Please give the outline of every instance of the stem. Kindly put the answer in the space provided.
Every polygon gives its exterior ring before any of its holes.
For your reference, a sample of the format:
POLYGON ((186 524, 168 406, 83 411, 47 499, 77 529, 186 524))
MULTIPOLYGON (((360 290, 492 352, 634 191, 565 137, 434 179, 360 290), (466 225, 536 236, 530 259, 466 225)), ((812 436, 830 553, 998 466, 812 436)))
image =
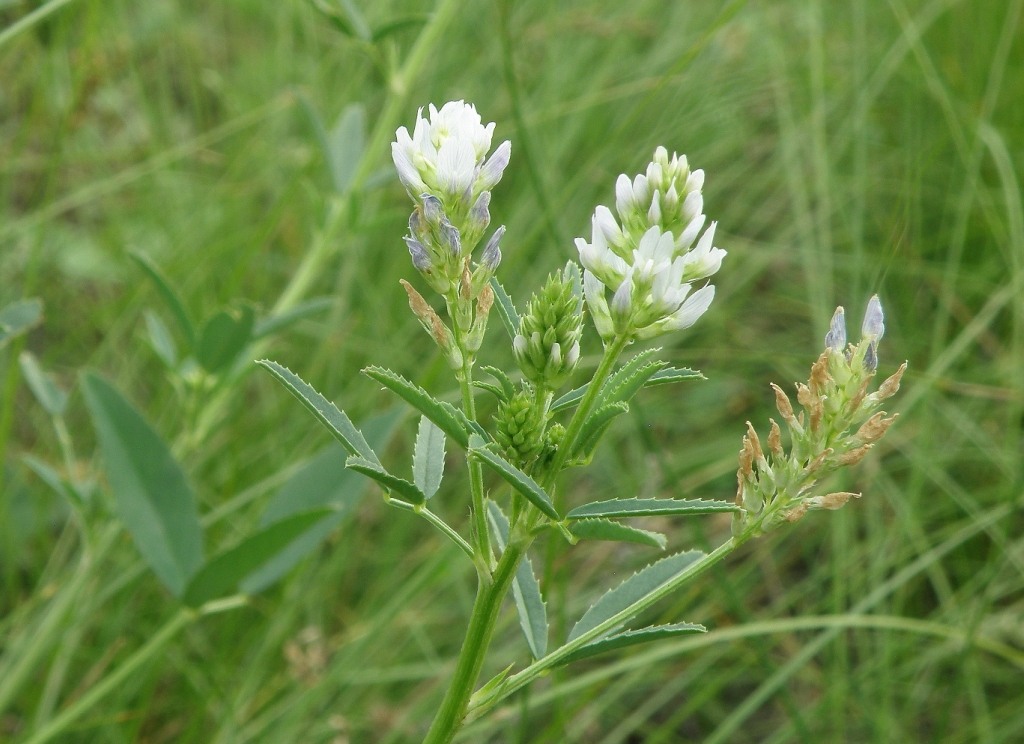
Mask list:
POLYGON ((492 580, 488 581, 486 576, 478 576, 478 587, 470 621, 451 682, 423 744, 446 744, 451 741, 463 722, 471 695, 479 674, 493 634, 499 610, 516 574, 519 563, 529 544, 521 542, 510 542, 497 564, 492 580))
POLYGON ((469 712, 470 720, 474 720, 493 708, 498 702, 531 683, 534 679, 560 663, 578 649, 623 624, 636 615, 677 590, 683 585, 719 562, 738 548, 745 540, 741 538, 731 538, 711 553, 706 555, 651 592, 590 630, 555 650, 507 679, 488 695, 477 701, 469 712))

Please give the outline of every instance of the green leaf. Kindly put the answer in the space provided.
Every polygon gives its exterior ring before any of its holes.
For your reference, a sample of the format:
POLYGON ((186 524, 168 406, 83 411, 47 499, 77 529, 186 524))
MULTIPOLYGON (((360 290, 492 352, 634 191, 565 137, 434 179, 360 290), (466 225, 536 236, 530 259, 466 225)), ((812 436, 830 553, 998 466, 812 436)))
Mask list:
POLYGON ((27 384, 40 404, 51 416, 59 417, 63 415, 68 401, 68 393, 57 385, 49 374, 43 371, 34 355, 27 351, 21 353, 19 357, 19 364, 27 384))
POLYGON ((190 578, 202 563, 202 534, 193 493, 183 472, 162 440, 141 415, 113 386, 98 375, 90 372, 82 376, 82 387, 87 405, 97 432, 109 483, 114 496, 118 512, 147 563, 176 596, 181 596, 190 578))
POLYGON ((658 548, 663 550, 666 546, 667 540, 663 534, 641 529, 604 519, 584 519, 579 521, 575 521, 568 526, 571 534, 580 539, 586 539, 608 541, 631 542, 658 548))
POLYGON ((702 551, 692 550, 671 555, 645 567, 604 595, 587 611, 571 630, 567 640, 571 641, 604 622, 650 594, 705 555, 702 551))
POLYGON ((667 362, 651 358, 659 352, 661 348, 650 348, 637 354, 619 368, 611 375, 602 388, 598 400, 598 405, 621 401, 627 401, 632 398, 657 371, 667 366, 667 362))
POLYGON ((188 348, 194 349, 196 344, 196 332, 180 297, 158 267, 144 254, 133 251, 128 254, 135 261, 154 284, 162 298, 174 317, 187 342, 188 348))
POLYGON ((518 332, 520 324, 520 319, 514 304, 496 277, 492 277, 489 283, 494 293, 495 301, 495 307, 511 339, 514 339, 518 332))
POLYGON ((578 264, 571 260, 566 263, 562 273, 564 279, 572 282, 572 292, 575 297, 579 299, 584 299, 584 294, 581 273, 578 264))
POLYGON ((610 425, 613 419, 619 415, 628 412, 629 408, 627 402, 617 401, 597 408, 587 419, 581 429, 573 455, 578 456, 588 456, 596 447, 601 437, 610 425))
POLYGON ((146 310, 144 316, 151 347, 167 368, 172 369, 176 366, 178 358, 176 345, 170 331, 161 319, 155 313, 146 310))
POLYGON ((616 499, 585 504, 571 510, 565 517, 571 520, 598 517, 637 517, 661 515, 694 515, 736 511, 740 508, 732 502, 715 500, 693 499, 677 499, 634 498, 630 499, 616 499))
POLYGON ((471 697, 469 707, 473 708, 476 701, 485 698, 497 690, 502 686, 515 664, 513 663, 497 674, 475 692, 471 697))
POLYGON ((79 509, 84 508, 85 501, 75 487, 65 481, 59 473, 47 463, 29 454, 25 454, 20 457, 25 465, 31 470, 59 496, 70 502, 79 509))
POLYGON ((271 561, 298 537, 331 513, 327 508, 297 514, 263 528, 244 539, 241 543, 212 557, 190 580, 182 596, 183 601, 190 606, 197 607, 210 601, 237 592, 243 580, 271 561))
POLYGON ((0 350, 16 337, 28 331, 42 320, 43 305, 40 299, 32 298, 11 303, 0 309, 0 350))
POLYGON ((589 382, 564 394, 554 401, 549 410, 554 413, 570 408, 576 405, 585 395, 590 384, 589 382))
POLYGON ((500 384, 504 397, 499 396, 499 399, 508 400, 514 396, 516 391, 515 387, 508 375, 502 369, 491 366, 485 365, 480 367, 481 370, 495 379, 500 384))
POLYGON ((487 465, 493 470, 515 490, 536 506, 543 513, 555 521, 560 520, 549 495, 528 475, 524 473, 499 455, 487 448, 486 443, 475 435, 469 438, 469 455, 487 465))
POLYGON ((384 39, 393 34, 406 29, 424 25, 430 20, 431 16, 429 13, 414 13, 395 18, 378 26, 373 32, 372 40, 375 45, 384 39))
POLYGON ((362 474, 376 481, 388 491, 392 491, 411 503, 419 505, 425 503, 426 498, 423 492, 414 484, 390 473, 378 463, 371 462, 353 454, 346 461, 346 467, 362 474))
MULTIPOLYGON (((513 593, 521 627, 534 658, 539 659, 545 655, 547 646, 548 627, 545 604, 528 556, 524 556, 517 569, 516 576, 513 580, 513 593)), ((488 519, 499 550, 503 552, 509 540, 509 522, 496 503, 488 501, 488 519)))
POLYGON ((328 309, 334 304, 334 299, 329 297, 318 297, 299 303, 287 311, 276 315, 271 315, 256 322, 252 332, 253 341, 275 334, 299 321, 328 309))
POLYGON ((352 38, 367 42, 371 41, 372 37, 371 29, 357 6, 350 0, 312 0, 313 5, 331 20, 339 31, 352 38))
POLYGON ((391 390, 438 426, 446 435, 458 443, 464 448, 468 447, 470 433, 486 436, 485 432, 477 425, 466 417, 464 413, 448 403, 439 401, 422 388, 393 371, 377 366, 364 368, 363 373, 391 390))
POLYGON ((236 361, 239 355, 252 339, 254 323, 254 312, 250 306, 244 305, 239 308, 219 311, 207 320, 202 330, 196 350, 196 358, 204 368, 212 374, 222 371, 236 361))
POLYGON ((288 369, 273 361, 264 359, 255 362, 269 371, 273 375, 337 438, 350 454, 359 456, 375 464, 380 464, 376 455, 367 443, 361 432, 354 426, 348 416, 307 383, 288 369))
POLYGON ((558 665, 562 665, 611 651, 635 645, 668 638, 707 632, 706 627, 700 624, 686 623, 659 625, 635 630, 629 630, 588 643, 578 649, 563 659, 558 665))
POLYGON ((684 368, 666 367, 657 372, 645 383, 644 387, 650 387, 690 380, 702 380, 706 379, 700 371, 684 368))
POLYGON ((329 133, 326 155, 330 169, 333 187, 337 193, 344 194, 352 182, 364 153, 366 136, 366 108, 360 103, 352 103, 344 108, 335 125, 329 133))
POLYGON ((421 416, 414 450, 413 461, 414 483, 427 499, 431 498, 438 490, 442 479, 445 465, 445 434, 425 416, 421 416))

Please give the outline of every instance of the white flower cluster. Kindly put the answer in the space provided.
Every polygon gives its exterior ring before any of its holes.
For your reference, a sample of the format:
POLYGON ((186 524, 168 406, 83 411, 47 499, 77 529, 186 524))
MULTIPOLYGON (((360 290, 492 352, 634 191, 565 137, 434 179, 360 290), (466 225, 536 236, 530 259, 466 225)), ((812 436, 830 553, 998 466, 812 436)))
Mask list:
POLYGON ((702 170, 690 171, 687 160, 658 147, 646 172, 631 180, 623 173, 616 182, 616 209, 619 221, 606 206, 598 206, 593 216, 591 242, 577 237, 576 244, 583 267, 586 300, 600 335, 607 341, 619 335, 642 340, 691 326, 706 311, 714 296, 714 287, 709 284, 691 292, 693 283, 716 273, 727 251, 713 246, 716 222, 704 230, 702 187, 705 178, 702 170), (605 290, 613 292, 610 305, 605 290))

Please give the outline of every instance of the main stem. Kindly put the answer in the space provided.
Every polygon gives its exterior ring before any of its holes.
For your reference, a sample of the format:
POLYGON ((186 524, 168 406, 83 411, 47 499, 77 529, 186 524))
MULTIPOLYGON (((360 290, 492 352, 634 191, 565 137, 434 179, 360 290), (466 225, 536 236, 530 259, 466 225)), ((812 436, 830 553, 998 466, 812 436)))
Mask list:
POLYGON ((528 546, 525 542, 512 541, 505 549, 490 580, 484 575, 478 575, 478 585, 469 626, 458 658, 454 674, 437 714, 424 740, 424 744, 445 744, 451 742, 462 723, 492 637, 500 608, 515 576, 518 565, 528 546))

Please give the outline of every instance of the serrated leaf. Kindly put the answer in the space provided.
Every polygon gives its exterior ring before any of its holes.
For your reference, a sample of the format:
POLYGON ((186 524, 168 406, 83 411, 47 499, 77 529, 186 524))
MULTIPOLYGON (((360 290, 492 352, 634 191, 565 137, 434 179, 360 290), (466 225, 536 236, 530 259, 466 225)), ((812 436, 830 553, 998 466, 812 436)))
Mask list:
POLYGON ((701 550, 691 550, 669 556, 647 566, 634 574, 615 588, 608 591, 586 612, 571 630, 567 641, 572 641, 610 618, 627 609, 632 605, 650 594, 705 555, 701 550))
POLYGON ((693 515, 737 511, 739 507, 731 502, 715 500, 693 499, 677 499, 634 498, 630 499, 616 499, 585 504, 571 510, 565 517, 571 520, 598 517, 637 517, 663 515, 693 515))
POLYGON ((688 623, 676 623, 625 631, 584 645, 563 659, 559 665, 563 665, 603 653, 635 645, 668 638, 707 632, 706 627, 700 624, 688 623))
POLYGON ((564 394, 554 401, 549 410, 554 413, 570 408, 576 405, 585 395, 590 383, 587 383, 564 394))
POLYGON ((391 370, 375 366, 363 369, 364 374, 380 383, 395 393, 438 426, 444 433, 465 448, 468 447, 470 433, 484 434, 483 430, 468 419, 463 412, 451 405, 435 398, 424 389, 391 370))
POLYGON ((442 479, 445 465, 445 433, 425 416, 421 416, 414 449, 413 462, 414 483, 422 492, 426 499, 430 499, 438 490, 442 479))
POLYGON ((178 359, 177 349, 172 335, 164 322, 154 313, 146 310, 144 317, 150 344, 156 354, 168 369, 172 369, 176 366, 178 359))
POLYGON ((371 462, 354 454, 346 460, 346 467, 362 474, 376 481, 388 491, 392 491, 411 503, 419 505, 425 503, 426 498, 423 492, 413 483, 392 474, 378 463, 371 462))
POLYGON ((337 193, 344 194, 350 185, 364 154, 366 135, 366 116, 365 107, 360 103, 353 103, 344 108, 336 123, 329 133, 325 155, 329 165, 333 187, 337 193))
MULTIPOLYGON (((516 576, 513 580, 513 593, 521 627, 534 658, 539 659, 546 654, 548 630, 545 604, 528 556, 524 556, 517 569, 516 576)), ((503 552, 509 540, 509 521, 494 501, 488 501, 488 518, 499 550, 503 552)))
POLYGON ((43 371, 35 357, 29 352, 22 352, 19 357, 19 363, 26 382, 37 400, 47 413, 56 417, 62 416, 68 401, 68 393, 62 389, 55 383, 50 375, 43 371))
POLYGON ((628 412, 629 408, 627 403, 620 401, 600 406, 589 416, 581 429, 573 455, 577 456, 582 455, 586 456, 594 450, 601 437, 610 425, 613 419, 619 415, 628 412))
POLYGON ((243 581, 249 576, 271 561, 298 537, 331 513, 330 509, 320 509, 309 512, 294 515, 264 527, 243 540, 239 544, 212 557, 190 580, 182 596, 183 601, 190 606, 197 607, 207 602, 236 592, 243 581))
POLYGON ((330 297, 318 297, 300 303, 285 312, 263 318, 255 323, 252 333, 252 339, 255 341, 278 332, 301 320, 328 309, 334 304, 335 300, 330 297))
POLYGON ((520 324, 520 318, 513 302, 496 277, 492 277, 489 283, 493 291, 495 300, 494 307, 496 308, 506 330, 510 337, 513 341, 518 332, 520 324))
POLYGON ((689 380, 701 380, 706 379, 700 371, 684 368, 667 367, 658 371, 645 383, 644 387, 653 387, 659 385, 672 383, 689 380))
POLYGON ((602 388, 598 400, 598 405, 620 401, 627 401, 659 370, 667 366, 667 362, 652 358, 661 348, 650 348, 637 354, 620 367, 611 375, 602 388))
POLYGON ((569 530, 571 534, 580 539, 586 539, 608 541, 632 542, 662 549, 666 548, 667 540, 663 534, 641 529, 605 519, 583 519, 569 524, 569 530))
POLYGON ((158 267, 146 255, 133 251, 128 254, 135 261, 154 284, 165 303, 172 314, 185 338, 189 349, 195 349, 197 337, 194 326, 179 295, 158 267))
POLYGON ((210 373, 216 373, 222 371, 234 362, 245 347, 251 342, 254 323, 254 312, 250 306, 244 305, 238 308, 220 310, 208 319, 202 329, 196 349, 196 357, 200 364, 210 373))
POLYGON ((493 384, 477 380, 473 380, 473 387, 489 392, 495 396, 500 401, 508 400, 504 397, 504 391, 500 386, 493 384))
POLYGON ((289 369, 273 361, 264 359, 255 362, 269 371, 280 382, 337 438, 350 454, 359 456, 369 461, 379 465, 379 460, 367 443, 361 432, 354 426, 347 415, 289 369))
POLYGON ((524 473, 499 455, 487 448, 485 442, 474 434, 469 441, 469 455, 485 464, 493 470, 515 490, 522 495, 547 516, 556 521, 560 519, 548 493, 528 475, 524 473))
POLYGON ((97 374, 89 372, 82 376, 82 388, 89 411, 98 435, 108 481, 112 490, 119 515, 131 534, 138 549, 148 564, 175 596, 181 596, 189 580, 202 563, 202 534, 193 493, 182 470, 163 441, 142 416, 113 386, 97 374))
POLYGON ((504 371, 499 368, 487 365, 480 366, 480 370, 493 377, 500 385, 504 395, 504 400, 511 399, 515 394, 516 390, 514 385, 509 377, 504 371))
POLYGON ((28 331, 42 320, 43 306, 41 300, 34 298, 13 302, 0 309, 0 350, 16 337, 28 331))

